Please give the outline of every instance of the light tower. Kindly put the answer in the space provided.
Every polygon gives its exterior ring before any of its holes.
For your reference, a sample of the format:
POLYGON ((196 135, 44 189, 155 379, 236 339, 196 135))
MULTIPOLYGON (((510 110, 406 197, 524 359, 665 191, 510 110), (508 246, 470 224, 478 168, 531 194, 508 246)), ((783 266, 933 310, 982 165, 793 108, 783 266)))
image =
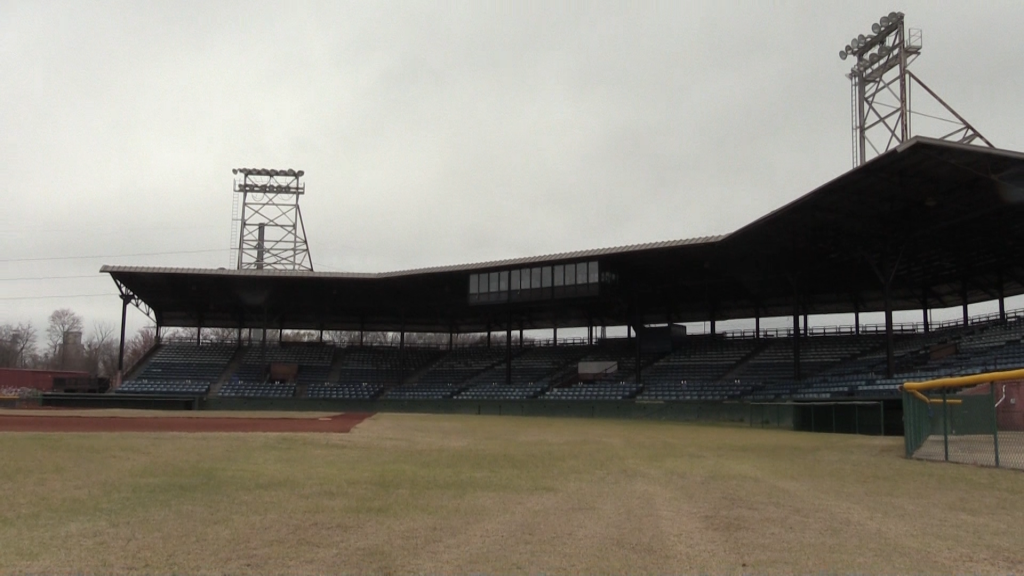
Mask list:
POLYGON ((922 46, 921 30, 905 29, 903 12, 892 12, 871 25, 871 34, 862 34, 852 39, 838 55, 844 60, 853 55, 856 61, 847 76, 851 81, 853 144, 853 166, 859 166, 872 157, 890 150, 913 136, 911 119, 914 115, 944 126, 934 137, 963 143, 972 143, 978 140, 990 147, 994 147, 976 129, 909 70, 909 66, 920 54, 922 46), (917 85, 937 104, 939 112, 947 117, 913 110, 911 99, 911 85, 917 85))
POLYGON ((304 194, 303 171, 254 168, 239 168, 231 170, 237 177, 234 186, 233 220, 238 221, 237 250, 237 269, 255 269, 314 270, 306 239, 299 203, 300 197, 304 194), (239 212, 239 197, 241 204, 239 212))

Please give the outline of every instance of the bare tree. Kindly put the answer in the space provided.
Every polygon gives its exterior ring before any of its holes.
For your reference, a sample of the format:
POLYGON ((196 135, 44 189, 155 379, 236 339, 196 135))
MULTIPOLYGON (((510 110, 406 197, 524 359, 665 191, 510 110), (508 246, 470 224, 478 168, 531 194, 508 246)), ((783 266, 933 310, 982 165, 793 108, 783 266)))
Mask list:
POLYGON ((238 338, 238 330, 235 328, 203 328, 203 341, 206 342, 231 343, 235 343, 238 338))
POLYGON ((70 333, 81 333, 83 328, 82 319, 70 309, 65 308, 56 310, 50 315, 47 330, 47 335, 49 362, 52 367, 64 368, 66 363, 73 361, 73 356, 78 351, 65 349, 64 344, 70 333))
POLYGON ((25 323, 19 323, 15 329, 16 342, 15 367, 23 368, 34 367, 38 360, 36 352, 36 340, 37 334, 35 328, 30 321, 25 323))
POLYGON ((0 367, 11 368, 18 367, 18 356, 17 351, 19 343, 19 335, 17 335, 15 326, 11 324, 0 325, 0 367))
POLYGON ((101 322, 95 325, 89 337, 85 343, 85 352, 83 358, 83 368, 93 375, 109 377, 117 371, 117 359, 118 349, 114 337, 114 329, 109 323, 101 322))
POLYGON ((7 368, 28 368, 32 366, 35 359, 36 347, 36 330, 30 322, 22 324, 6 324, 0 325, 0 367, 7 368))
POLYGON ((315 342, 319 340, 319 332, 311 330, 288 330, 283 333, 283 341, 288 342, 315 342))
POLYGON ((126 341, 125 348, 124 364, 126 371, 130 369, 156 344, 156 330, 155 326, 147 326, 138 330, 135 335, 126 341))

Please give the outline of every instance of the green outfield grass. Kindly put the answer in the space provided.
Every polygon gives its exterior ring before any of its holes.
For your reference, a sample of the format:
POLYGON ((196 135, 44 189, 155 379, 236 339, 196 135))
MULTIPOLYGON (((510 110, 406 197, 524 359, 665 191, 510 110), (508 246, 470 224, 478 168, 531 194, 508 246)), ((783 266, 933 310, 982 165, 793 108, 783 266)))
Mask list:
POLYGON ((5 496, 0 514, 0 572, 186 572, 321 572, 603 572, 1013 572, 1024 566, 1019 530, 1023 516, 1024 476, 1019 472, 904 460, 902 439, 830 435, 647 421, 379 414, 349 434, 0 434, 0 485, 5 496))

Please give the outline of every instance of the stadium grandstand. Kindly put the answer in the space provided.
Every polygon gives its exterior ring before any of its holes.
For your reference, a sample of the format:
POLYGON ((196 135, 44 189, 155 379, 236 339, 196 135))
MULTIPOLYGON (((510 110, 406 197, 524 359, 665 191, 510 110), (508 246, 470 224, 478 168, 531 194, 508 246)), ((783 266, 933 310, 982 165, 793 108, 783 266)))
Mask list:
POLYGON ((103 265, 122 293, 123 314, 131 303, 148 313, 157 326, 157 346, 129 370, 115 393, 171 394, 201 397, 333 400, 614 400, 632 402, 722 402, 836 401, 896 398, 902 381, 1024 367, 1024 314, 1006 310, 1005 299, 1024 293, 1024 153, 915 137, 734 232, 720 236, 386 273, 340 273, 271 269, 178 269, 103 265), (396 333, 394 346, 267 342, 267 332, 291 330, 396 333), (827 329, 809 326, 809 316, 852 314, 854 325, 827 329), (962 319, 930 325, 928 310, 963 306, 962 319), (447 343, 432 347, 405 345, 409 333, 443 334, 447 343), (189 328, 195 335, 191 342, 160 342, 166 328, 189 328), (204 341, 203 329, 229 329, 237 336, 232 343, 204 341), (968 304, 998 302, 998 314, 969 317, 968 304), (921 322, 894 324, 893 311, 921 310, 921 322), (747 319, 753 330, 717 331, 716 322, 747 319), (792 317, 790 328, 761 329, 761 318, 792 317), (456 335, 486 333, 485 345, 459 346, 456 335), (625 327, 625 338, 596 338, 596 327, 625 327), (686 334, 680 323, 707 322, 708 334, 686 334), (861 313, 884 312, 883 325, 861 325, 861 313), (550 330, 549 340, 524 342, 522 331, 550 330), (587 338, 559 339, 558 330, 586 328, 587 338), (492 333, 505 336, 491 347, 492 333))

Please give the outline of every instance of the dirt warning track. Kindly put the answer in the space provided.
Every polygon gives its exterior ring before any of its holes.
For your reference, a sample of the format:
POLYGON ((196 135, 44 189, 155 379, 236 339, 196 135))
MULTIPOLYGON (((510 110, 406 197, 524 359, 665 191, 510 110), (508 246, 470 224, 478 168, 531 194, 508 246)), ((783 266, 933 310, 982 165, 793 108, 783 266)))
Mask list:
POLYGON ((228 417, 186 417, 142 416, 138 417, 108 416, 9 414, 0 414, 0 432, 272 432, 311 433, 347 433, 364 420, 371 417, 374 413, 344 413, 316 418, 280 418, 268 417, 250 418, 228 417))

